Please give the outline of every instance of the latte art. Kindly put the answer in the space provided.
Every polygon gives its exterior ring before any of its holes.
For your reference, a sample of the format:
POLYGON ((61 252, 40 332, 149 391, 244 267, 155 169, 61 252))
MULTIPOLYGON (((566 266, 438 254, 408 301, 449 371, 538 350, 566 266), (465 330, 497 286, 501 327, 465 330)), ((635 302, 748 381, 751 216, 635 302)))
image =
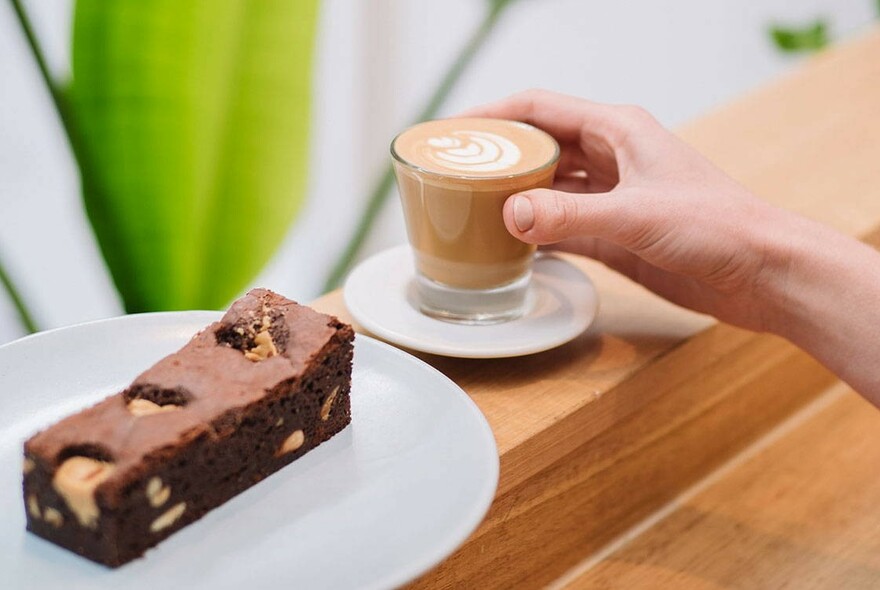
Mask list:
POLYGON ((508 139, 498 134, 483 131, 464 130, 452 132, 450 135, 428 138, 426 142, 426 155, 438 165, 454 170, 465 172, 501 172, 518 164, 521 158, 521 152, 518 146, 508 139))

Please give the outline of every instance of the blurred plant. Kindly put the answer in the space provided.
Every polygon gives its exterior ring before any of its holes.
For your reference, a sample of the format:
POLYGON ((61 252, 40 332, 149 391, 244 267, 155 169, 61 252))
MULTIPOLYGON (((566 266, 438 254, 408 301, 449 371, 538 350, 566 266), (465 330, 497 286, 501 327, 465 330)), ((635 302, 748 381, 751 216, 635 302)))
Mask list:
MULTIPOLYGON (((73 20, 72 81, 59 85, 49 74, 42 50, 19 0, 10 0, 65 130, 80 173, 85 210, 127 312, 222 307, 252 280, 279 246, 303 201, 307 168, 311 72, 319 0, 195 0, 184 2, 172 0, 77 0, 73 20)), ((30 315, 22 302, 18 307, 23 320, 30 315)), ((3 272, 9 293, 17 292, 3 272)))
POLYGON ((36 332, 38 328, 31 314, 14 284, 9 275, 3 267, 2 261, 0 261, 0 282, 7 292, 19 318, 20 323, 28 333, 36 332))
POLYGON ((808 26, 800 28, 773 26, 769 31, 775 44, 780 50, 792 53, 810 51, 816 51, 825 47, 829 43, 827 21, 821 19, 808 26))
MULTIPOLYGON (((488 8, 482 21, 462 48, 412 124, 434 118, 470 63, 480 50, 494 29, 503 13, 515 0, 488 0, 488 8)), ((325 281, 324 292, 337 288, 352 266, 372 229, 380 212, 390 196, 394 183, 393 168, 389 162, 369 194, 367 202, 355 231, 325 281)))
MULTIPOLYGON (((815 52, 827 46, 831 42, 829 20, 825 18, 816 18, 811 24, 799 27, 772 25, 769 29, 769 35, 775 46, 780 50, 787 53, 794 53, 815 52)), ((880 16, 880 0, 873 0, 878 16, 880 16)))
MULTIPOLYGON (((80 173, 86 211, 127 312, 222 306, 252 279, 276 249, 302 201, 305 174, 309 103, 308 89, 318 0, 260 0, 226 0, 221 7, 207 0, 189 2, 120 0, 110 3, 93 0, 76 1, 73 42, 73 81, 64 87, 51 79, 39 44, 19 0, 10 0, 68 137, 80 173)), ((487 14, 457 56, 414 121, 433 119, 506 10, 515 0, 488 0, 487 14)), ((336 287, 350 268, 390 194, 394 179, 389 164, 370 193, 361 220, 326 282, 325 289, 336 287)), ((15 286, 0 266, 0 277, 29 332, 37 329, 15 286)))

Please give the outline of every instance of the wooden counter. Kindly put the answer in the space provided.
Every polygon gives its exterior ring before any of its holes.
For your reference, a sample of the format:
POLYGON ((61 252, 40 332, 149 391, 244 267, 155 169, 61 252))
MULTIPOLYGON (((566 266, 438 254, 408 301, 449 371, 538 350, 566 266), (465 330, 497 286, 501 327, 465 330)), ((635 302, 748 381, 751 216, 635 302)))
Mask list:
POLYGON ((838 385, 713 476, 701 486, 676 502, 660 521, 617 549, 583 564, 584 568, 556 586, 570 590, 621 588, 717 589, 721 588, 874 589, 880 587, 880 480, 877 476, 880 454, 880 412, 861 397, 838 385))
MULTIPOLYGON (((818 396, 834 382, 833 377, 803 353, 778 338, 746 332, 672 306, 595 262, 572 257, 595 281, 601 297, 601 310, 595 326, 574 342, 552 351, 518 359, 479 361, 418 355, 453 379, 473 397, 493 427, 501 459, 501 479, 496 499, 484 523, 457 553, 412 586, 419 588, 532 588, 551 583, 692 486, 818 396)), ((880 31, 875 30, 861 38, 821 54, 788 78, 742 99, 680 130, 680 135, 753 191, 778 205, 804 213, 875 245, 880 244, 880 31)), ((338 291, 317 301, 314 306, 350 320, 338 291)))

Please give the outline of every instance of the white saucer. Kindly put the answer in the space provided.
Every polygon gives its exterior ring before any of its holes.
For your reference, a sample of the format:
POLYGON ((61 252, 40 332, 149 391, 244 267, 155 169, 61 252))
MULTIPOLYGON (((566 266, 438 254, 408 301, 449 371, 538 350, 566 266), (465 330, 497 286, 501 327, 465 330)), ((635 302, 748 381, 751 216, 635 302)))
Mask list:
POLYGON ((414 273, 414 262, 410 247, 403 245, 376 254, 355 268, 345 283, 344 300, 354 319, 365 329, 384 340, 410 349, 439 355, 464 358, 495 358, 521 356, 551 349, 570 341, 583 332, 595 319, 598 308, 598 296, 590 279, 574 265, 556 256, 539 253, 535 261, 530 297, 533 302, 528 313, 519 319, 492 325, 465 325, 446 322, 429 317, 418 311, 411 302, 411 284, 414 273))

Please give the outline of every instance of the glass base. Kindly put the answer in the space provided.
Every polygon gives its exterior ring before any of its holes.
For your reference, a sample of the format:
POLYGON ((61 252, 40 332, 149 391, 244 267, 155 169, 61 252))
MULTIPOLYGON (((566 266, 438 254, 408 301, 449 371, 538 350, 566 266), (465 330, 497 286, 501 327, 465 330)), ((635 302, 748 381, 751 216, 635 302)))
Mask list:
POLYGON ((433 318, 453 323, 473 325, 484 325, 501 323, 521 317, 528 311, 531 304, 528 289, 531 277, 531 270, 514 281, 501 286, 489 289, 462 289, 449 286, 432 280, 417 272, 415 280, 415 304, 421 312, 433 318))

